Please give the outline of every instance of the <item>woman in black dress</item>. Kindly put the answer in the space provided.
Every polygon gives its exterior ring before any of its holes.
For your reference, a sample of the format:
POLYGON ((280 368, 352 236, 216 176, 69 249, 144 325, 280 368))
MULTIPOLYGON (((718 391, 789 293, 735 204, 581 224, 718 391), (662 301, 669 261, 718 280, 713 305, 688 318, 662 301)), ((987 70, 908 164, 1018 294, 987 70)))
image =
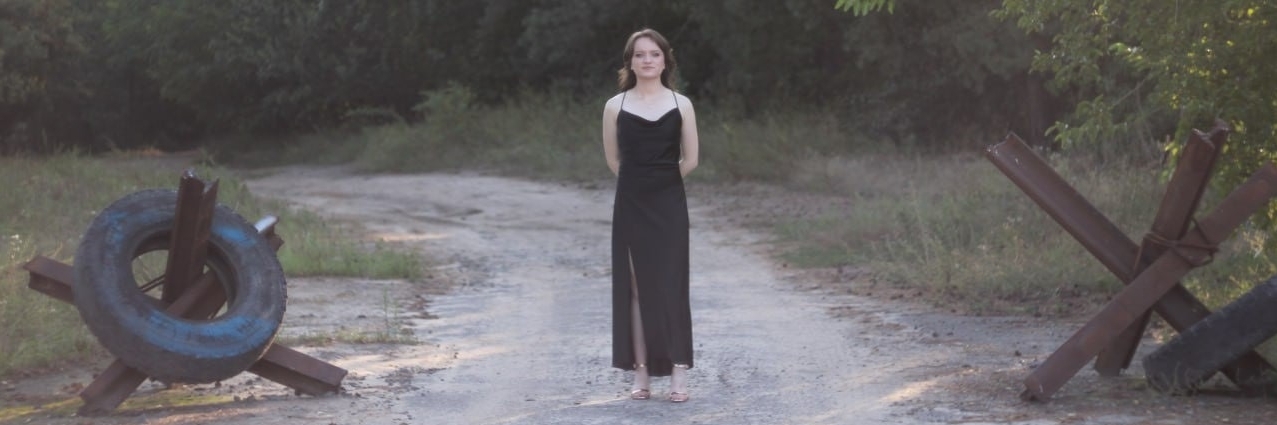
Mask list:
POLYGON ((671 376, 669 400, 680 403, 689 399, 686 373, 693 365, 689 288, 689 225, 683 179, 698 164, 698 141, 694 109, 689 99, 671 89, 675 61, 667 41, 656 31, 645 29, 631 35, 626 44, 618 79, 621 92, 607 101, 603 116, 602 135, 607 165, 618 177, 614 208, 612 253, 613 279, 613 367, 635 371, 630 398, 641 400, 650 398, 649 377, 654 376, 671 376))

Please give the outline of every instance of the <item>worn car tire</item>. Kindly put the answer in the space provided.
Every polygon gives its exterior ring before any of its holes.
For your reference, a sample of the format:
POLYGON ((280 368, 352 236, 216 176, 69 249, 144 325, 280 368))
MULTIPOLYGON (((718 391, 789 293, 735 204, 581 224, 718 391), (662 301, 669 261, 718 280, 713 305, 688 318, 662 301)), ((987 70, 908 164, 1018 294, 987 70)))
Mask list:
POLYGON ((143 253, 166 248, 175 223, 177 192, 172 190, 146 190, 129 195, 114 202, 97 215, 85 233, 75 256, 74 302, 88 328, 108 350, 126 364, 162 382, 204 383, 222 380, 244 371, 260 358, 273 341, 283 317, 286 301, 284 274, 273 249, 251 224, 225 206, 216 205, 211 225, 206 264, 227 290, 227 304, 223 313, 209 320, 189 320, 165 313, 164 304, 140 291, 132 270, 132 260, 143 253))
MULTIPOLYGON (((1193 393, 1201 383, 1260 344, 1277 334, 1277 283, 1276 275, 1223 308, 1200 321, 1143 359, 1143 365, 1148 383, 1160 391, 1177 394, 1193 393)), ((1262 381, 1237 383, 1246 391, 1252 393, 1270 393, 1275 386, 1271 376, 1264 376, 1262 381)))

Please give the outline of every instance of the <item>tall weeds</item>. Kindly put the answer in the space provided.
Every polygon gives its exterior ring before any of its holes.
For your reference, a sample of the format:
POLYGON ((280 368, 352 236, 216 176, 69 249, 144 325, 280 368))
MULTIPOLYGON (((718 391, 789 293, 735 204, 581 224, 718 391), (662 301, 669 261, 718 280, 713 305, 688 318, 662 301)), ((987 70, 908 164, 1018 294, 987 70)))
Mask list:
MULTIPOLYGON (((962 310, 999 313, 1020 312, 1061 316, 1096 306, 1121 286, 1118 280, 988 162, 973 156, 917 158, 856 157, 811 160, 797 182, 854 199, 853 207, 837 215, 780 225, 780 235, 796 246, 786 254, 792 262, 809 266, 866 265, 888 280, 910 288, 920 288, 934 300, 959 301, 962 310)), ((1051 158, 1053 167, 1137 244, 1149 227, 1164 188, 1156 168, 1115 166, 1098 169, 1077 158, 1051 158)), ((1187 277, 1183 282, 1214 308, 1222 305, 1277 271, 1277 258, 1262 250, 1265 233, 1251 227, 1242 230, 1224 245, 1215 263, 1187 277)))
MULTIPOLYGON (((602 107, 607 94, 600 95, 595 101, 584 101, 563 95, 524 93, 500 105, 478 105, 464 87, 452 86, 425 94, 425 99, 417 109, 424 115, 417 125, 395 124, 365 128, 352 142, 364 146, 354 163, 365 172, 422 172, 446 170, 477 169, 509 175, 555 180, 590 181, 609 177, 601 147, 602 107)), ((702 166, 692 178, 708 181, 762 180, 779 181, 788 177, 802 159, 821 156, 863 142, 853 133, 847 132, 834 114, 817 111, 792 111, 763 114, 758 118, 745 118, 732 113, 721 113, 710 107, 698 107, 698 128, 702 166)))

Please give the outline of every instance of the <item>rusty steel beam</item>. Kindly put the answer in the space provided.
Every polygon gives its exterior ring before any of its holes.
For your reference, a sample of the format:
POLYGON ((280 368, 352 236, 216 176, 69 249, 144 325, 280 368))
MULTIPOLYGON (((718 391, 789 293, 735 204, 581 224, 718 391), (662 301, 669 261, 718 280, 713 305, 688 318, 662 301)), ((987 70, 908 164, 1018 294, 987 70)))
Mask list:
MULTIPOLYGON (((148 375, 127 365, 123 361, 116 359, 79 394, 85 403, 77 413, 84 415, 92 415, 111 411, 118 406, 144 382, 148 375)), ((185 291, 182 296, 166 308, 165 313, 184 318, 200 320, 207 319, 219 310, 225 302, 225 295, 214 274, 210 272, 200 276, 193 286, 185 291)))
MULTIPOLYGON (((1166 251, 1165 241, 1177 241, 1185 234, 1209 181, 1218 155, 1227 139, 1229 131, 1227 124, 1218 120, 1209 134, 1193 130, 1168 184, 1149 233, 1143 239, 1139 250, 1140 254, 1133 271, 1136 275, 1166 251)), ((1145 312, 1137 322, 1122 332, 1113 345, 1100 352, 1094 364, 1094 368, 1101 376, 1116 376, 1130 365, 1149 320, 1150 312, 1145 312)))
POLYGON ((193 169, 188 169, 183 174, 180 180, 176 205, 174 226, 171 233, 161 300, 170 304, 176 301, 184 291, 193 286, 196 280, 203 272, 211 224, 216 204, 218 181, 208 184, 194 175, 193 169))
MULTIPOLYGON (((1004 142, 990 147, 985 156, 992 162, 1045 211, 1085 247, 1124 283, 1129 283, 1135 274, 1133 268, 1137 261, 1139 247, 1122 233, 1072 188, 1020 139, 1012 133, 1004 142), (1109 228, 1105 238, 1092 237, 1109 228), (1094 226, 1090 231, 1083 231, 1085 226, 1094 226)), ((1180 333, 1210 314, 1210 310, 1178 282, 1154 305, 1154 310, 1180 333)), ((1267 390, 1256 385, 1262 375, 1275 372, 1273 366, 1257 353, 1250 351, 1221 371, 1240 388, 1249 393, 1262 393, 1267 390)))
POLYGON ((1060 176, 1026 144, 1014 134, 1009 134, 1004 142, 988 147, 986 157, 1040 207, 1078 241, 1110 271, 1124 281, 1131 279, 1138 248, 1115 224, 1110 221, 1060 176))
POLYGON ((101 373, 79 394, 84 403, 77 411, 78 416, 90 416, 107 413, 115 409, 147 379, 147 375, 125 364, 117 358, 101 373))
POLYGON ((259 361, 250 366, 248 371, 273 381, 285 384, 299 393, 315 396, 339 392, 342 379, 348 374, 347 370, 317 359, 280 344, 272 344, 259 361))
POLYGON ((73 304, 73 288, 70 283, 74 281, 74 268, 62 263, 44 256, 36 256, 22 267, 29 272, 30 276, 28 287, 55 299, 68 303, 73 304))
POLYGON ((209 272, 200 276, 186 292, 193 294, 189 296, 185 294, 166 308, 165 312, 175 316, 196 320, 206 320, 213 317, 227 301, 225 291, 214 273, 209 272))
MULTIPOLYGON (((272 344, 260 360, 250 367, 248 371, 294 389, 303 394, 320 395, 339 392, 346 370, 279 344, 272 344)), ((80 411, 85 414, 98 413, 111 410, 119 404, 146 379, 145 375, 116 360, 80 394, 86 403, 80 411)), ((43 257, 37 257, 25 266, 34 278, 46 282, 57 293, 64 291, 69 294, 71 285, 53 276, 73 275, 74 267, 43 257)), ((194 300, 203 296, 215 297, 222 294, 221 287, 211 273, 201 277, 196 286, 165 311, 175 314, 181 309, 192 308, 197 310, 208 304, 194 300)), ((216 308, 209 310, 205 310, 188 313, 182 317, 207 317, 217 312, 216 308)), ((70 304, 72 298, 57 298, 70 304)), ((271 241, 281 241, 276 235, 271 241)))
MULTIPOLYGON (((300 394, 319 395, 339 392, 341 382, 347 374, 346 370, 279 344, 272 344, 265 353, 248 371, 294 389, 300 394)), ((148 377, 117 359, 80 393, 85 403, 78 412, 82 415, 90 415, 111 411, 120 404, 148 377)), ((216 313, 225 302, 225 294, 213 273, 206 273, 197 279, 194 286, 166 309, 167 313, 191 319, 205 319, 216 313)), ((73 303, 72 291, 74 278, 74 267, 43 256, 37 256, 23 266, 31 275, 30 288, 67 303, 73 303)), ((276 217, 268 217, 256 223, 257 230, 266 237, 276 251, 284 242, 275 232, 276 217)))
POLYGON ((1212 251, 1200 247, 1212 247, 1227 237, 1251 215, 1267 205, 1272 198, 1277 196, 1277 166, 1269 163, 1254 173, 1247 181, 1230 193, 1212 213, 1203 219, 1178 242, 1179 247, 1164 254, 1108 302, 1104 308, 1054 352, 1023 381, 1027 389, 1020 396, 1026 400, 1045 401, 1102 349, 1109 345, 1120 332, 1131 325, 1189 271, 1211 259, 1212 251))

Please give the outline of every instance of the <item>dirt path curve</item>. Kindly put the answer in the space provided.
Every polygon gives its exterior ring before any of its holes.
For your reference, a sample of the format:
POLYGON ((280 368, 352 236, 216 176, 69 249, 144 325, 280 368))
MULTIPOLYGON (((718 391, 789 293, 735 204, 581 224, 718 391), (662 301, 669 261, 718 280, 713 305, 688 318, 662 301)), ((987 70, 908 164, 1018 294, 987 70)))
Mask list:
MULTIPOLYGON (((122 407, 106 417, 73 417, 75 395, 105 364, 87 365, 47 376, 0 383, 0 398, 38 409, 21 423, 82 424, 538 424, 1143 424, 1158 425, 1268 423, 1277 411, 1272 404, 1229 398, 1155 396, 1136 375, 1104 380, 1085 370, 1045 404, 1019 402, 1020 379, 1074 330, 1077 324, 1035 318, 958 316, 909 301, 912 294, 877 286, 855 270, 804 271, 779 267, 764 254, 771 241, 738 224, 762 204, 806 205, 784 193, 706 193, 706 188, 690 188, 692 300, 696 366, 690 373, 692 401, 676 405, 663 400, 668 380, 655 380, 653 401, 629 401, 627 374, 610 367, 610 227, 612 187, 588 188, 476 175, 361 176, 335 168, 289 167, 247 181, 253 194, 278 198, 329 217, 361 223, 371 237, 406 243, 436 259, 430 272, 459 282, 444 295, 420 283, 390 280, 289 278, 289 303, 280 338, 292 347, 350 370, 339 396, 297 397, 289 389, 246 373, 220 383, 168 389, 148 382, 122 407), (370 330, 405 331, 417 344, 360 344, 345 338, 315 345, 313 336, 354 335, 370 330)), ((306 236, 289 233, 285 223, 280 229, 285 240, 306 236)))
MULTIPOLYGON (((433 301, 429 311, 439 318, 413 324, 425 344, 454 354, 421 363, 410 390, 386 402, 384 408, 393 414, 388 423, 428 418, 435 423, 932 423, 904 417, 900 404, 919 388, 894 376, 900 371, 936 363, 923 350, 879 350, 866 340, 885 337, 863 322, 833 320, 825 311, 829 306, 818 297, 793 291, 757 251, 758 237, 715 220, 713 211, 692 199, 692 296, 698 366, 692 371, 692 403, 677 406, 660 399, 640 403, 626 399, 626 375, 610 367, 610 192, 474 175, 347 176, 336 170, 293 169, 248 183, 254 193, 283 199, 332 217, 361 222, 381 238, 421 242, 428 251, 455 253, 451 261, 471 270, 474 282, 433 301)), ((653 390, 661 396, 668 382, 657 379, 653 390)))
POLYGON ((610 369, 610 297, 609 282, 610 195, 602 191, 586 192, 565 187, 489 177, 444 175, 362 177, 335 179, 329 172, 285 173, 250 183, 253 193, 280 197, 331 216, 360 221, 385 238, 420 241, 456 254, 455 262, 473 270, 476 282, 435 300, 430 311, 439 318, 420 322, 417 329, 428 330, 426 340, 456 354, 446 365, 420 365, 427 369, 441 369, 413 384, 421 390, 401 395, 387 409, 447 423, 596 423, 701 422, 784 422, 797 418, 848 418, 876 410, 854 383, 865 378, 860 367, 845 368, 842 359, 864 357, 841 335, 839 327, 800 296, 780 290, 766 262, 741 246, 750 240, 725 232, 703 230, 704 212, 693 208, 693 248, 693 302, 698 344, 693 403, 676 407, 662 401, 634 402, 625 399, 624 373, 610 369), (829 379, 811 379, 824 373, 829 379))
POLYGON ((610 368, 610 189, 585 190, 574 187, 475 175, 352 176, 335 169, 288 169, 248 183, 255 194, 280 198, 331 217, 361 222, 379 238, 420 243, 426 251, 453 253, 447 261, 467 270, 467 285, 434 300, 429 311, 439 318, 415 321, 412 326, 424 344, 419 349, 400 349, 394 367, 411 372, 409 390, 375 404, 389 416, 372 416, 358 408, 338 414, 383 423, 531 423, 613 424, 618 423, 823 423, 924 424, 990 415, 988 405, 973 413, 915 400, 933 386, 932 375, 958 373, 972 364, 952 364, 953 351, 918 339, 931 331, 901 321, 900 306, 880 305, 869 299, 839 299, 837 307, 817 294, 798 292, 759 251, 760 238, 721 219, 713 208, 689 199, 692 228, 692 301, 697 367, 691 371, 692 402, 675 406, 661 399, 668 382, 654 381, 655 400, 643 402, 628 401, 626 374, 610 368), (827 311, 834 307, 856 311, 857 320, 836 320, 827 311))
MULTIPOLYGON (((445 274, 459 283, 445 294, 430 293, 421 283, 361 279, 289 278, 289 306, 280 335, 290 346, 350 370, 340 395, 299 398, 287 388, 246 373, 214 385, 194 385, 172 391, 148 382, 122 408, 105 417, 78 418, 57 410, 23 419, 23 423, 100 424, 648 424, 1153 424, 1160 425, 1269 423, 1277 410, 1272 403, 1227 397, 1164 397, 1147 390, 1135 372, 1116 379, 1098 379, 1092 371, 1082 371, 1046 404, 1019 402, 1020 380, 1079 325, 1026 317, 976 317, 955 315, 909 301, 910 294, 876 286, 856 270, 803 271, 779 267, 764 254, 770 241, 739 224, 741 216, 758 212, 760 203, 803 204, 783 193, 707 193, 705 188, 691 187, 692 300, 697 366, 690 372, 692 401, 678 405, 663 400, 668 381, 655 380, 653 401, 629 401, 627 374, 610 367, 610 247, 611 187, 588 188, 476 175, 361 176, 335 168, 281 168, 247 182, 253 194, 278 198, 329 217, 362 223, 370 237, 406 243, 434 257, 431 274, 445 274), (391 328, 408 332, 417 344, 308 343, 307 335, 330 335, 391 328)), ((0 398, 78 407, 74 395, 104 363, 12 383, 0 381, 0 398)), ((289 234, 286 225, 280 228, 285 240, 306 236, 289 234)))

